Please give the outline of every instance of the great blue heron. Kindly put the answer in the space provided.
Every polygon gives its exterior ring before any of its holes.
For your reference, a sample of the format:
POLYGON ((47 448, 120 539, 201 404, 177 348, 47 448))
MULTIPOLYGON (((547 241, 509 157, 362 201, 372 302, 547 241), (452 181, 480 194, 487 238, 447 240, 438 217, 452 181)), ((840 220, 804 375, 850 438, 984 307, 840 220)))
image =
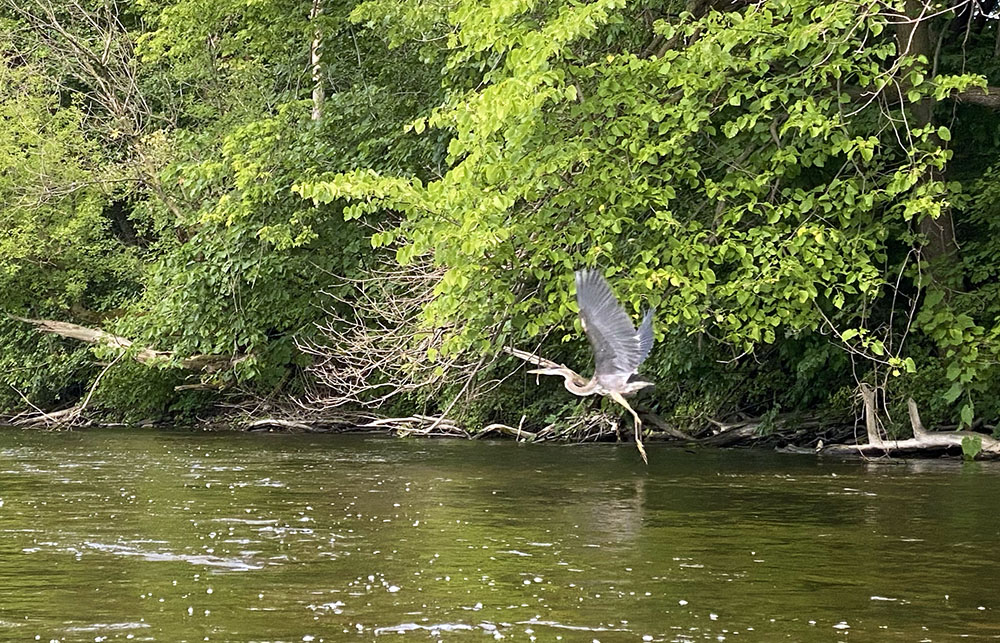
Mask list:
POLYGON ((609 397, 627 410, 634 419, 636 445, 644 461, 648 463, 641 436, 641 419, 624 397, 654 384, 637 377, 638 368, 650 353, 653 343, 653 309, 647 310, 637 330, 623 307, 619 304, 606 280, 596 270, 578 270, 575 274, 578 307, 582 325, 593 349, 595 365, 594 375, 588 380, 567 367, 516 349, 508 349, 511 354, 542 367, 528 371, 533 374, 558 375, 563 376, 565 388, 574 395, 585 396, 596 394, 609 397))

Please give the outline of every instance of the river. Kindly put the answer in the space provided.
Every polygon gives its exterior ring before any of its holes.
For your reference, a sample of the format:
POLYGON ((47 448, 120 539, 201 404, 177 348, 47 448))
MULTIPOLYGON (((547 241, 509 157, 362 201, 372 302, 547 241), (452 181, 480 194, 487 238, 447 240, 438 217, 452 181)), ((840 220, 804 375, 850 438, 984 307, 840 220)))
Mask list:
POLYGON ((121 641, 267 641, 464 640, 552 641, 948 641, 1000 639, 1000 509, 1000 464, 929 461, 862 462, 758 451, 693 451, 649 445, 650 466, 643 466, 632 445, 522 445, 510 441, 404 440, 348 435, 297 435, 108 430, 55 433, 0 429, 0 640, 121 641))

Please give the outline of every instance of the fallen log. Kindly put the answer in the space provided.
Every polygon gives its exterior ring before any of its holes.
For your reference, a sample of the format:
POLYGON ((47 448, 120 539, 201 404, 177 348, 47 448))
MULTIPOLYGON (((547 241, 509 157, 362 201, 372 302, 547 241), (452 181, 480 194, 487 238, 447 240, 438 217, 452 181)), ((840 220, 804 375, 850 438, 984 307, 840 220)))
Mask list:
MULTIPOLYGON (((111 334, 103 330, 86 327, 71 323, 52 320, 42 320, 14 317, 12 318, 32 325, 39 331, 94 344, 98 344, 123 351, 133 350, 134 343, 129 339, 111 334)), ((232 366, 239 358, 217 355, 195 355, 177 360, 177 364, 183 369, 211 373, 232 366)), ((176 354, 168 351, 160 351, 143 347, 133 351, 134 358, 145 365, 176 359, 176 354)))
POLYGON ((308 423, 274 418, 265 418, 250 422, 244 425, 244 430, 252 432, 265 430, 273 428, 290 431, 316 432, 316 428, 308 423))
POLYGON ((760 422, 748 422, 738 425, 727 427, 715 434, 697 440, 698 444, 709 446, 722 447, 728 446, 746 441, 756 437, 760 428, 760 422))
POLYGON ((890 456, 894 454, 910 454, 962 449, 965 440, 976 440, 980 446, 977 456, 988 457, 1000 457, 1000 442, 990 436, 972 431, 928 431, 922 423, 916 403, 912 398, 908 399, 908 412, 914 437, 900 440, 883 439, 878 432, 873 390, 863 383, 861 390, 865 411, 866 431, 868 440, 866 444, 845 444, 824 446, 817 452, 828 454, 845 454, 871 456, 890 456))
POLYGON ((670 425, 657 415, 651 412, 643 410, 639 413, 645 420, 649 424, 656 428, 659 435, 657 437, 669 438, 689 442, 695 442, 696 438, 677 428, 670 425))
POLYGON ((78 420, 80 416, 80 410, 78 406, 74 406, 69 408, 58 411, 46 412, 39 410, 38 412, 18 417, 14 419, 10 422, 12 426, 34 427, 45 426, 59 426, 72 424, 78 420))

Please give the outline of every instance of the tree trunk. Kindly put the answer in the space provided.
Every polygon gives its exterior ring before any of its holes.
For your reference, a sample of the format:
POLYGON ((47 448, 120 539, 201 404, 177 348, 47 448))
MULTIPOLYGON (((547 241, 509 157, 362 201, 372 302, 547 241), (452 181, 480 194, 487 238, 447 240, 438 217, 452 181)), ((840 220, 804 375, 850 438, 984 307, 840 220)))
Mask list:
POLYGON ((321 120, 325 93, 322 81, 321 52, 322 44, 322 33, 317 21, 322 12, 322 0, 313 0, 309 19, 314 22, 313 38, 310 48, 310 60, 313 84, 312 97, 313 104, 312 113, 312 120, 321 120))
MULTIPOLYGON (((955 238, 954 224, 950 208, 946 208, 936 219, 925 215, 920 221, 920 232, 927 240, 922 249, 923 259, 938 266, 937 270, 932 270, 931 275, 948 273, 947 269, 955 264, 958 256, 958 248, 955 238)), ((897 45, 898 55, 924 56, 929 61, 933 61, 934 53, 930 31, 930 17, 934 13, 931 6, 923 0, 905 0, 906 20, 897 26, 897 45)), ((926 97, 910 107, 912 119, 911 128, 916 129, 932 125, 935 102, 933 97, 926 97)), ((909 87, 904 81, 901 85, 901 93, 905 95, 909 87)))

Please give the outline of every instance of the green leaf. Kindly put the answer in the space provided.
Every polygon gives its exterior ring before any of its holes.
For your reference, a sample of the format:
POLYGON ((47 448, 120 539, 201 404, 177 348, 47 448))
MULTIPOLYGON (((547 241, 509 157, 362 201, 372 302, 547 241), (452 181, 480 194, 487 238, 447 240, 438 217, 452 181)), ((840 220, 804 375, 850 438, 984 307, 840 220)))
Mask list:
POLYGON ((956 400, 963 392, 963 387, 957 382, 952 384, 950 388, 943 394, 943 398, 945 402, 950 404, 956 400))
POLYGON ((974 418, 974 409, 972 403, 966 403, 962 408, 960 412, 961 424, 965 427, 971 426, 974 418))
POLYGON ((982 451, 982 438, 979 436, 964 436, 961 443, 963 454, 963 458, 970 461, 975 459, 982 451))

